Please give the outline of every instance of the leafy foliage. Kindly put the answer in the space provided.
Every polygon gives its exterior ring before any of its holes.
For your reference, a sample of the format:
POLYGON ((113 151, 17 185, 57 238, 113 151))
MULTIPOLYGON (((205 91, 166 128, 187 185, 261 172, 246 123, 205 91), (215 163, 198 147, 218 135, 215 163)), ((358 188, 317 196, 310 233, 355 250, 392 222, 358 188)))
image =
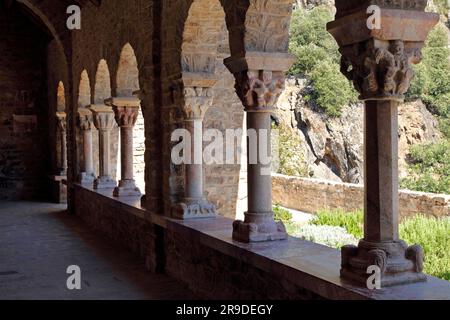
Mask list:
POLYGON ((292 131, 293 130, 284 125, 282 125, 273 128, 278 130, 279 138, 278 143, 280 147, 278 151, 279 153, 279 160, 278 167, 276 171, 277 173, 292 176, 307 176, 308 172, 305 162, 303 158, 303 153, 301 148, 302 142, 299 135, 292 131))
POLYGON ((285 223, 290 223, 292 219, 292 214, 287 210, 283 208, 278 204, 277 204, 273 207, 274 217, 275 221, 281 221, 285 223))
POLYGON ((411 164, 409 168, 409 176, 401 181, 401 187, 424 192, 445 193, 450 193, 450 118, 450 51, 448 47, 449 44, 446 27, 439 25, 430 32, 423 53, 423 59, 422 63, 414 67, 416 75, 412 82, 407 96, 410 100, 417 99, 421 99, 427 106, 430 111, 438 115, 440 119, 440 128, 443 133, 444 137, 443 141, 437 143, 417 146, 412 146, 410 152, 411 160, 411 164))
POLYGON ((347 212, 341 209, 337 209, 335 210, 320 210, 312 221, 312 224, 317 225, 321 225, 336 226, 344 228, 351 234, 359 239, 363 237, 363 211, 347 212))
POLYGON ((293 12, 291 27, 290 34, 291 32, 290 50, 297 58, 296 62, 293 66, 289 73, 292 75, 301 75, 305 76, 311 80, 313 92, 306 98, 313 101, 319 106, 324 109, 329 116, 335 117, 341 115, 341 108, 345 105, 357 101, 357 95, 351 84, 340 72, 339 68, 340 55, 337 44, 333 38, 326 30, 326 24, 333 19, 332 13, 328 7, 322 6, 318 6, 311 10, 298 9, 293 12))
POLYGON ((413 164, 410 167, 410 176, 401 182, 401 186, 408 189, 426 192, 441 193, 450 193, 450 140, 446 139, 439 143, 413 146, 411 149, 411 156, 413 164))
POLYGON ((438 9, 438 13, 443 14, 448 14, 448 12, 450 9, 449 3, 448 0, 434 0, 433 2, 437 8, 438 9))
POLYGON ((431 31, 427 40, 425 48, 422 50, 423 54, 423 59, 422 63, 414 67, 416 75, 413 79, 407 96, 410 100, 420 98, 426 103, 429 109, 435 113, 444 117, 448 117, 450 112, 450 51, 448 47, 449 43, 445 26, 439 25, 431 31))
MULTIPOLYGON (((421 245, 424 250, 426 258, 424 268, 425 273, 450 281, 450 250, 447 249, 450 247, 450 217, 438 219, 433 217, 427 217, 420 215, 414 217, 405 219, 400 225, 400 237, 410 245, 417 244, 421 245)), ((343 227, 351 234, 358 238, 362 238, 363 234, 363 215, 361 211, 347 213, 342 210, 321 210, 313 221, 314 225, 323 225, 343 227)))

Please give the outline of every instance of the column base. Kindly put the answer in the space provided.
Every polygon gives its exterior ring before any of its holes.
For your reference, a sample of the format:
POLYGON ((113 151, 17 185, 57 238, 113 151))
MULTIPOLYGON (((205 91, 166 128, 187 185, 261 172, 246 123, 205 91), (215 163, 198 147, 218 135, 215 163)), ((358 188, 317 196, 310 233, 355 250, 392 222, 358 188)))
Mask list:
POLYGON ((94 182, 94 189, 112 189, 116 187, 117 185, 116 181, 111 178, 112 177, 106 176, 105 176, 97 178, 94 182))
POLYGON ((273 217, 274 213, 251 213, 245 212, 245 221, 236 220, 233 224, 233 239, 237 241, 248 243, 255 242, 286 240, 288 236, 286 229, 283 223, 274 221, 273 217))
POLYGON ((203 198, 199 199, 194 199, 186 198, 183 203, 176 204, 172 208, 172 218, 184 220, 187 219, 191 219, 212 218, 217 216, 216 208, 215 205, 203 198))
POLYGON ((113 192, 113 196, 117 197, 124 196, 140 196, 142 195, 139 188, 135 186, 135 180, 120 180, 117 188, 116 186, 113 192))
POLYGON ((95 178, 94 174, 88 174, 84 172, 82 172, 79 177, 79 183, 83 185, 87 185, 92 186, 95 180, 95 178))
POLYGON ((367 273, 367 269, 371 266, 378 266, 381 271, 381 287, 387 287, 418 282, 423 282, 427 280, 426 275, 422 273, 423 269, 424 254, 422 249, 419 245, 415 245, 408 247, 404 241, 399 241, 379 243, 374 243, 361 240, 358 247, 352 245, 344 246, 341 253, 342 260, 341 273, 342 278, 354 281, 366 287, 368 278, 372 275, 367 273))

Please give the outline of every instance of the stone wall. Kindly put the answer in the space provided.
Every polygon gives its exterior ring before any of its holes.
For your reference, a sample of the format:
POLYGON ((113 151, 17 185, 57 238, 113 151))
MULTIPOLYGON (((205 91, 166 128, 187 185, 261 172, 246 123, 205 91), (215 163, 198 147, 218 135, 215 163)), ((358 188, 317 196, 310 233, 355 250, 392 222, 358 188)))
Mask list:
MULTIPOLYGON (((343 209, 347 211, 352 211, 362 209, 363 205, 364 190, 362 185, 341 183, 332 181, 292 177, 280 175, 273 176, 273 201, 285 207, 305 212, 314 213, 322 209, 343 209)), ((418 214, 424 214, 430 216, 439 217, 450 216, 450 195, 441 195, 402 190, 399 192, 400 204, 400 217, 402 218, 414 216, 418 214)))
POLYGON ((164 238, 165 258, 165 270, 167 274, 186 283, 193 292, 204 299, 221 300, 231 299, 236 300, 319 300, 323 298, 312 292, 296 285, 284 277, 280 277, 262 270, 253 265, 234 258, 203 244, 198 241, 192 241, 188 230, 184 233, 180 230, 165 230, 164 238))
POLYGON ((126 247, 144 262, 148 270, 154 272, 164 272, 180 281, 184 282, 200 297, 207 299, 293 299, 301 300, 323 299, 318 295, 293 283, 286 277, 281 277, 244 262, 203 244, 191 230, 175 222, 169 227, 162 218, 160 225, 151 222, 152 218, 150 213, 146 214, 143 210, 123 204, 115 200, 79 186, 75 186, 75 192, 76 214, 96 230, 117 244, 126 247))
POLYGON ((11 200, 44 198, 48 196, 49 182, 47 176, 50 170, 48 119, 46 72, 46 46, 49 40, 46 35, 34 26, 14 5, 7 12, 3 7, 0 13, 0 135, 0 199, 7 199, 11 200))

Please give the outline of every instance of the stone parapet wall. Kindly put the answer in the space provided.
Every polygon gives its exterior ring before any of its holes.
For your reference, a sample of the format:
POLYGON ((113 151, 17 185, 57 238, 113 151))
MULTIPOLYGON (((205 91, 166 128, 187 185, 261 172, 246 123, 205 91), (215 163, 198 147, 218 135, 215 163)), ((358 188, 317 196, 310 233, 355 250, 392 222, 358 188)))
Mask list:
MULTIPOLYGON (((323 180, 284 176, 285 175, 273 175, 273 201, 285 207, 305 212, 314 213, 322 209, 343 209, 347 211, 352 211, 361 209, 365 206, 363 202, 364 196, 364 189, 363 185, 351 184, 323 180)), ((410 217, 419 214, 423 214, 429 216, 439 217, 450 216, 450 195, 435 194, 411 191, 402 189, 399 193, 400 218, 410 217)))
POLYGON ((221 217, 213 219, 202 219, 187 221, 174 220, 142 209, 138 200, 132 198, 118 201, 107 192, 101 193, 75 184, 75 213, 94 229, 100 232, 118 245, 125 246, 139 258, 150 272, 163 272, 184 283, 200 298, 219 300, 254 299, 258 300, 275 299, 305 300, 320 299, 401 299, 407 300, 422 296, 438 299, 449 296, 450 289, 448 282, 429 277, 427 282, 414 285, 414 289, 402 286, 388 290, 382 290, 375 292, 343 284, 339 279, 341 253, 337 250, 299 239, 291 237, 286 241, 250 245, 236 242, 231 239, 233 220, 221 217))

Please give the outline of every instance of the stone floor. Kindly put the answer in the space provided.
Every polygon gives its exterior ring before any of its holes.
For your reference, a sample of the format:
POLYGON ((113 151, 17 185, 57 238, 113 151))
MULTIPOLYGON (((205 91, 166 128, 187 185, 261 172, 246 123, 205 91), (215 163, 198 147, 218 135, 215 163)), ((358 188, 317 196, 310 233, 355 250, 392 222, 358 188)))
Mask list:
POLYGON ((119 300, 138 299, 194 299, 194 295, 180 283, 164 275, 155 275, 144 271, 143 264, 125 250, 97 235, 76 217, 65 214, 63 205, 27 202, 0 202, 0 299, 107 299, 119 300), (78 265, 81 269, 81 290, 68 290, 66 283, 69 276, 66 272, 69 265, 78 265))

